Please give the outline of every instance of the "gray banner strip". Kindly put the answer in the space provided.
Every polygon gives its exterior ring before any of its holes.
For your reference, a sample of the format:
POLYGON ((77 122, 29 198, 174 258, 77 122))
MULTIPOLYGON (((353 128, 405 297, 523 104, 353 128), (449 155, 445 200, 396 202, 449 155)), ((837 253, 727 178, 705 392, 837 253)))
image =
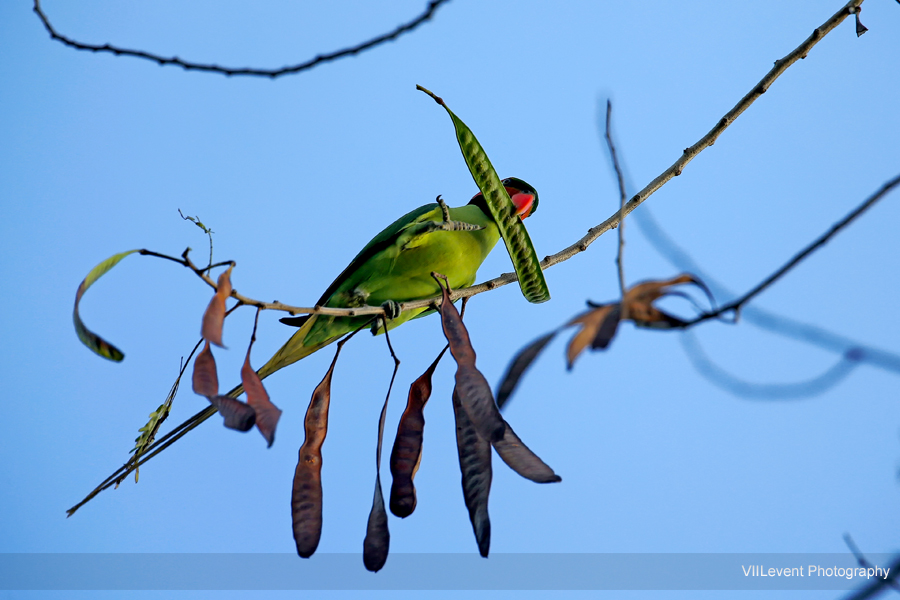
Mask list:
POLYGON ((851 554, 661 554, 494 554, 485 560, 474 554, 391 554, 383 570, 375 575, 364 570, 361 554, 317 554, 307 561, 291 554, 7 554, 0 554, 0 590, 550 590, 849 590, 869 586, 879 578, 897 581, 898 557, 885 554, 866 555, 873 569, 863 570, 851 554))

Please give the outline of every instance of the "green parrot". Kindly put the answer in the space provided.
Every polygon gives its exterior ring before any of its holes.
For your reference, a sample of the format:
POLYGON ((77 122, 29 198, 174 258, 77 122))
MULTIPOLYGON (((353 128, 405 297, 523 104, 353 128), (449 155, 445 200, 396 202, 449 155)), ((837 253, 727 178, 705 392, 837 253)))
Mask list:
MULTIPOLYGON (((463 207, 448 209, 441 199, 413 210, 397 220, 373 238, 324 292, 316 305, 339 308, 381 306, 396 315, 399 303, 432 297, 441 294, 440 288, 430 273, 437 272, 447 276, 451 289, 470 287, 475 281, 477 270, 500 239, 500 233, 480 192, 463 207)), ((307 315, 298 317, 281 318, 282 322, 299 328, 285 344, 257 373, 262 378, 311 354, 370 321, 372 316, 342 317, 323 315, 307 315)), ((502 181, 516 209, 516 213, 521 220, 534 213, 538 205, 538 195, 532 186, 517 178, 509 178, 502 181)), ((388 321, 388 330, 434 310, 427 307, 404 312, 388 321)))

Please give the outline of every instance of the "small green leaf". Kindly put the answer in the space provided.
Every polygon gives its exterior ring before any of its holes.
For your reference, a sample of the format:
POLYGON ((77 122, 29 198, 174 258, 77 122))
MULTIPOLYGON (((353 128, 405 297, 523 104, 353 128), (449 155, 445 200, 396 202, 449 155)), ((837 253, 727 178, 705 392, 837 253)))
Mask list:
POLYGON ((483 195, 501 234, 515 269, 522 293, 530 303, 541 303, 550 299, 549 291, 536 252, 524 225, 516 213, 516 209, 485 151, 467 125, 449 109, 442 99, 418 84, 417 89, 427 94, 446 110, 452 120, 459 145, 473 178, 483 195))
POLYGON ((124 354, 116 347, 88 329, 84 324, 79 315, 79 303, 86 290, 98 279, 111 269, 124 258, 139 250, 133 250, 116 254, 105 260, 93 268, 81 283, 77 289, 73 315, 73 320, 78 337, 86 346, 97 354, 112 361, 119 362, 124 359, 124 354))

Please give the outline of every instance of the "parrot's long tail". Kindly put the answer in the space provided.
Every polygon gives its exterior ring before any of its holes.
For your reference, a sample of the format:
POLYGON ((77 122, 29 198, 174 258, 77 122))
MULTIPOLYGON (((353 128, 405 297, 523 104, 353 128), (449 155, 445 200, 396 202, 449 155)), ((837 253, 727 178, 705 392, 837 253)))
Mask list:
POLYGON ((311 315, 304 323, 274 355, 257 372, 260 378, 264 379, 276 371, 304 358, 309 355, 334 342, 350 329, 342 325, 341 320, 330 319, 326 317, 326 322, 320 322, 318 315, 311 315))

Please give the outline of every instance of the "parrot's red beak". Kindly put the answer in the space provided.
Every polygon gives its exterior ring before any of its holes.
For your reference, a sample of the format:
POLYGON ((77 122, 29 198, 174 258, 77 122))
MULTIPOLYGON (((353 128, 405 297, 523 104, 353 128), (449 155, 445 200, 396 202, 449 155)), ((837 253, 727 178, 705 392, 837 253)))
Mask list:
POLYGON ((511 199, 516 208, 516 214, 523 220, 529 216, 533 208, 534 196, 531 194, 523 193, 508 189, 511 194, 511 199))

